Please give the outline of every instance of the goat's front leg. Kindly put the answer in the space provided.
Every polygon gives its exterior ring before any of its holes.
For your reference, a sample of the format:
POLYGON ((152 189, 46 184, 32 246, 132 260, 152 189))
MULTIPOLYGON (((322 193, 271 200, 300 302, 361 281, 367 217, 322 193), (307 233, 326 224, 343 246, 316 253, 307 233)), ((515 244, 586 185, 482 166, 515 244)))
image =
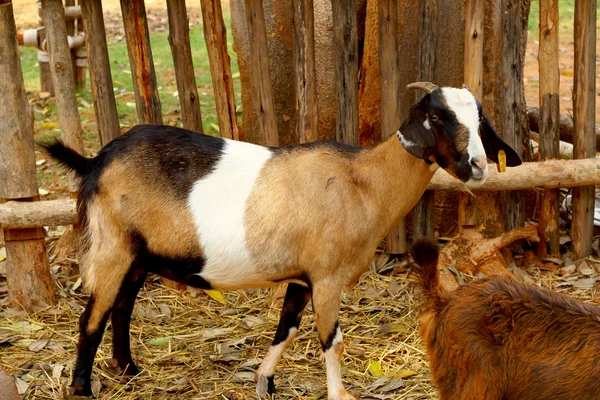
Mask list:
POLYGON ((344 388, 341 377, 340 363, 342 358, 344 348, 341 331, 339 327, 338 321, 341 293, 339 289, 327 282, 313 284, 312 296, 313 306, 316 318, 316 322, 319 338, 323 349, 326 365, 328 400, 355 400, 355 397, 349 394, 344 388))
POLYGON ((294 340, 301 319, 302 313, 307 304, 310 299, 310 291, 308 287, 289 282, 277 330, 273 342, 268 351, 256 374, 256 391, 259 398, 265 397, 268 394, 275 394, 274 375, 275 369, 287 345, 294 340))

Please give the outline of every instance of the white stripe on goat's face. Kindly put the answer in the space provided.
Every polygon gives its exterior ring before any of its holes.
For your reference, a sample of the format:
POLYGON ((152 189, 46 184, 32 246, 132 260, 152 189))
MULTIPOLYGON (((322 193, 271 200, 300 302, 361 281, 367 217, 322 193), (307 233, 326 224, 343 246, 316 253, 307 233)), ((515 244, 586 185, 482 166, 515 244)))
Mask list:
POLYGON ((268 148, 226 139, 222 154, 213 171, 196 182, 193 186, 188 199, 188 204, 193 216, 199 239, 206 262, 200 275, 214 287, 223 289, 265 285, 264 278, 257 270, 246 247, 246 233, 244 225, 244 217, 247 198, 250 196, 263 165, 272 157, 272 153, 268 148))
POLYGON ((449 110, 453 112, 458 122, 467 128, 468 132, 468 143, 467 147, 468 157, 468 162, 472 171, 472 176, 469 181, 475 183, 483 183, 487 177, 488 170, 487 161, 487 157, 479 134, 480 122, 480 116, 477 101, 469 90, 449 87, 445 87, 440 89, 449 110))

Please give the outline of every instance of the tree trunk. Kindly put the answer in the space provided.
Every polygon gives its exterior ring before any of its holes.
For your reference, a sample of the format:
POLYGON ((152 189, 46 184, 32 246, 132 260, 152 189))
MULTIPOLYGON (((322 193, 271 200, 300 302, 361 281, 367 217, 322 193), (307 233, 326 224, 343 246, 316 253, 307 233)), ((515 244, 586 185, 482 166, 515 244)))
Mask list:
POLYGON ((124 27, 130 63, 139 124, 163 124, 160 100, 158 93, 157 84, 150 42, 148 26, 145 7, 143 0, 121 0, 121 8, 123 17, 124 27))
POLYGON ((100 143, 104 146, 121 134, 113 88, 105 31, 101 0, 84 0, 81 5, 86 39, 86 44, 90 81, 100 143))
POLYGON ((167 0, 167 6, 169 25, 169 36, 168 38, 171 49, 173 59, 182 118, 184 128, 194 131, 203 133, 202 121, 198 94, 192 58, 189 34, 189 21, 187 15, 185 0, 167 0))
MULTIPOLYGON (((540 45, 538 53, 538 61, 540 73, 540 90, 539 90, 541 109, 540 140, 540 154, 542 160, 560 158, 559 149, 559 119, 560 115, 559 92, 560 77, 559 73, 558 28, 559 23, 558 10, 558 0, 540 0, 540 45)), ((538 218, 538 233, 540 240, 537 249, 538 257, 547 257, 547 255, 558 255, 560 251, 559 214, 559 192, 556 188, 544 192, 541 197, 540 212, 538 218)))
MULTIPOLYGON (((575 51, 574 85, 573 90, 574 140, 574 158, 588 158, 595 157, 596 139, 594 130, 595 126, 595 117, 596 89, 595 83, 596 71, 595 57, 596 41, 596 0, 576 0, 575 5, 575 27, 574 31, 575 51)), ((575 249, 576 257, 581 258, 591 255, 592 249, 595 187, 589 186, 574 189, 572 198, 573 212, 571 235, 575 249)))
POLYGON ((229 54, 228 55, 226 30, 223 19, 220 0, 201 0, 204 35, 208 54, 212 78, 215 101, 220 133, 221 137, 230 139, 239 140, 240 136, 237 121, 229 54))

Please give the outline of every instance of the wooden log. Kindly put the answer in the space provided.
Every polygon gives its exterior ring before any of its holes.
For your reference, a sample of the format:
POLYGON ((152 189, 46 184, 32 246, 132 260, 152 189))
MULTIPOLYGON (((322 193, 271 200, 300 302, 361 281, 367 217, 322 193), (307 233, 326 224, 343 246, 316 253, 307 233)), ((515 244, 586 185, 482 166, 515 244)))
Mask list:
POLYGON ((524 162, 521 166, 509 168, 503 173, 498 173, 495 165, 491 164, 487 180, 480 186, 468 186, 450 175, 444 170, 437 171, 428 186, 428 190, 478 191, 504 191, 534 189, 552 189, 562 187, 578 187, 598 184, 600 177, 600 159, 581 159, 579 160, 551 160, 539 162, 524 162))
MULTIPOLYGON (((483 25, 484 23, 484 2, 477 0, 468 0, 466 3, 464 41, 464 83, 469 87, 475 98, 482 102, 483 98, 483 55, 484 33, 483 25)), ((467 193, 459 193, 458 228, 459 232, 463 232, 468 227, 472 227, 482 223, 482 215, 478 212, 481 208, 494 207, 494 199, 489 199, 484 196, 483 197, 473 198, 467 193)), ((496 225, 493 220, 491 224, 496 225)))
MULTIPOLYGON (((381 138, 384 140, 395 133, 401 125, 399 103, 400 88, 399 83, 399 67, 400 63, 398 49, 398 0, 380 0, 378 4, 379 42, 379 54, 381 89, 381 138)), ((402 219, 397 226, 392 229, 386 238, 386 252, 393 254, 405 253, 407 249, 405 227, 405 219, 402 219)))
POLYGON ((145 7, 143 0, 120 0, 122 13, 130 63, 139 124, 162 124, 163 122, 160 102, 149 36, 148 26, 145 7))
MULTIPOLYGON (((419 45, 419 54, 420 60, 417 81, 426 81, 435 82, 436 78, 435 69, 436 53, 438 34, 437 28, 438 12, 438 0, 426 0, 421 2, 421 11, 419 33, 420 38, 419 45)), ((430 191, 426 191, 414 208, 412 217, 413 225, 413 237, 425 236, 433 239, 435 231, 434 204, 435 194, 430 191)), ((422 96, 422 93, 416 93, 416 98, 417 102, 422 96)))
MULTIPOLYGON (((560 115, 559 92, 560 77, 559 68, 558 25, 559 21, 558 12, 558 0, 540 0, 540 20, 538 60, 540 81, 539 93, 541 108, 540 141, 539 151, 542 160, 560 158, 559 147, 559 119, 560 115)), ((560 251, 559 212, 559 189, 552 189, 544 192, 541 196, 538 219, 538 233, 540 241, 537 247, 537 255, 542 258, 551 255, 558 255, 560 251)))
MULTIPOLYGON (((574 126, 573 125, 573 119, 569 116, 561 114, 559 118, 559 128, 560 140, 571 144, 574 142, 573 137, 574 126)), ((537 107, 527 106, 528 121, 530 130, 539 133, 540 129, 540 109, 537 107)), ((595 126, 596 146, 596 152, 600 152, 600 126, 595 126)))
POLYGON ((340 142, 353 145, 359 145, 358 118, 358 65, 359 67, 357 22, 356 9, 356 0, 332 0, 332 4, 334 31, 333 36, 334 45, 336 86, 336 139, 340 142))
POLYGON ((194 68, 192 58, 189 34, 189 21, 187 15, 185 0, 167 0, 167 7, 169 26, 169 34, 168 39, 171 49, 173 59, 178 92, 182 118, 184 128, 194 131, 203 133, 202 120, 194 68))
POLYGON ((253 96, 253 101, 258 123, 258 143, 263 145, 274 146, 278 146, 279 140, 273 102, 272 85, 269 68, 269 56, 268 52, 265 22, 262 0, 245 0, 245 9, 247 22, 250 54, 251 83, 253 96))
POLYGON ((295 69, 297 107, 296 130, 300 143, 305 143, 314 141, 318 139, 318 121, 317 90, 314 45, 314 29, 313 0, 293 0, 293 14, 294 34, 293 61, 295 69))
MULTIPOLYGON (((64 20, 64 8, 61 0, 42 0, 42 15, 46 28, 46 33, 49 49, 51 72, 55 94, 62 140, 64 144, 80 153, 83 153, 83 145, 81 123, 76 100, 73 64, 67 40, 67 32, 64 20)), ((68 187, 70 192, 74 193, 78 191, 79 182, 74 173, 68 172, 68 187)))
MULTIPOLYGON (((596 12, 597 4, 596 0, 576 0, 575 5, 574 53, 575 55, 574 66, 573 108, 574 122, 574 158, 584 158, 595 157, 596 139, 594 130, 595 122, 596 88, 595 82, 596 72, 596 12)), ((573 214, 572 219, 571 234, 577 258, 582 258, 592 254, 592 248, 594 213, 595 191, 594 186, 575 188, 572 195, 573 214)))
POLYGON ((36 202, 24 202, 10 201, 0 205, 0 228, 9 229, 18 229, 42 226, 65 226, 77 223, 76 201, 73 199, 60 199, 58 200, 52 200, 36 202))
POLYGON ((108 54, 101 0, 84 0, 82 4, 82 13, 86 38, 86 46, 88 57, 88 63, 93 100, 100 142, 103 146, 121 134, 113 88, 113 84, 110 69, 110 63, 108 54))
MULTIPOLYGON (((38 199, 38 193, 33 136, 33 118, 25 90, 17 40, 12 2, 8 0, 0 0, 0 48, 2 52, 0 59, 0 76, 6 78, 0 80, 0 116, 3 126, 0 130, 0 186, 0 199, 18 199, 29 201, 38 199)), ((3 230, 4 238, 7 251, 7 276, 9 301, 14 305, 19 305, 30 311, 37 307, 55 303, 50 276, 43 229, 35 228, 24 232, 20 230, 3 230)))
POLYGON ((235 105, 233 87, 233 82, 230 65, 230 58, 228 53, 226 29, 224 23, 220 0, 200 0, 201 4, 204 34, 209 59, 219 127, 221 137, 238 140, 240 139, 235 105))
MULTIPOLYGON (((80 19, 82 17, 82 13, 81 6, 79 5, 73 5, 73 0, 65 0, 65 10, 64 8, 65 21, 76 20, 80 19), (69 3, 70 1, 70 5, 69 7, 69 3)), ((80 0, 78 0, 78 4, 80 0)))

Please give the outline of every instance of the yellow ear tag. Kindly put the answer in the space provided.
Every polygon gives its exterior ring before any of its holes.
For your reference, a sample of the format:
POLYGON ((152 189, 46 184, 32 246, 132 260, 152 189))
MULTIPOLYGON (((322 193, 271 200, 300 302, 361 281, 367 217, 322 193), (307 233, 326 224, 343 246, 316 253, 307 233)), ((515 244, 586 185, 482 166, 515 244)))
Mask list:
POLYGON ((504 150, 500 150, 498 153, 498 161, 499 161, 497 165, 498 171, 499 173, 503 173, 506 172, 506 154, 504 150))

